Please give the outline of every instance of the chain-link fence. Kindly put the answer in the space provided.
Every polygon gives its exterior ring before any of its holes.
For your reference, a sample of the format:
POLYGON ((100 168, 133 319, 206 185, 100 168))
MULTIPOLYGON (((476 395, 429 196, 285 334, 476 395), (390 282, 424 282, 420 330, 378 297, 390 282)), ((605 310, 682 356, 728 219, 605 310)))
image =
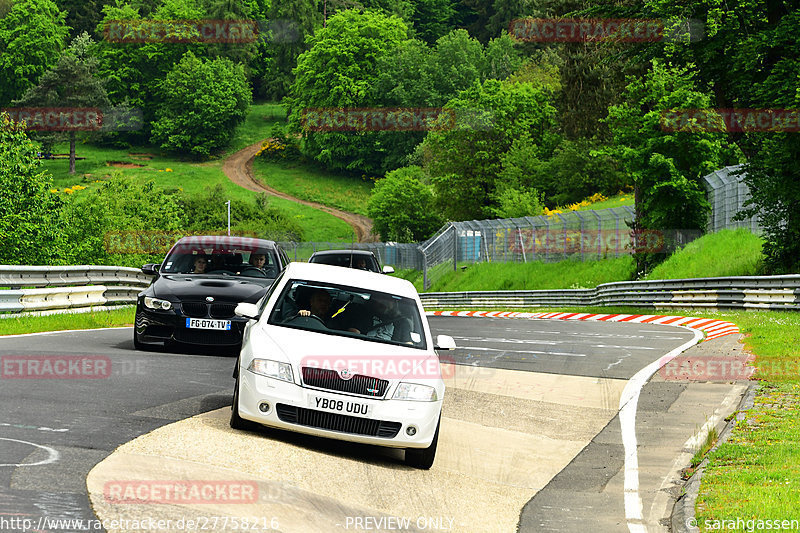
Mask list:
POLYGON ((420 245, 416 243, 403 243, 385 242, 363 243, 327 242, 280 242, 291 260, 298 261, 307 261, 312 254, 317 251, 340 249, 370 250, 374 253, 381 265, 390 265, 398 269, 409 269, 424 270, 423 256, 420 250, 420 245))
MULTIPOLYGON (((633 206, 623 206, 611 209, 559 212, 546 216, 491 220, 478 220, 448 223, 429 239, 421 243, 357 243, 353 244, 324 242, 306 243, 282 243, 288 254, 296 260, 306 260, 317 250, 352 248, 373 251, 383 265, 391 265, 398 269, 414 269, 423 271, 425 290, 447 272, 457 269, 459 264, 482 262, 524 262, 533 261, 554 262, 568 259, 583 261, 628 255, 633 251, 668 252, 700 236, 699 231, 647 232, 632 234, 629 224, 634 218, 633 206)), ((724 168, 703 177, 713 209, 708 230, 712 232, 728 228, 745 227, 759 235, 762 230, 756 217, 741 221, 732 220, 749 196, 749 190, 737 173, 741 166, 733 166, 724 168)))
POLYGON ((742 179, 744 174, 738 174, 743 169, 741 165, 724 167, 702 178, 708 193, 708 199, 712 207, 708 228, 708 232, 715 232, 723 229, 746 228, 752 232, 760 235, 763 230, 757 217, 752 217, 739 221, 734 221, 733 217, 739 212, 745 201, 751 197, 749 189, 742 179))
POLYGON ((481 262, 518 262, 539 261, 552 262, 572 259, 580 261, 613 257, 629 254, 633 245, 628 224, 633 218, 633 209, 629 206, 593 211, 573 211, 544 216, 509 219, 472 221, 449 223, 424 243, 333 243, 329 242, 281 243, 291 258, 301 261, 307 260, 316 250, 347 249, 371 250, 383 265, 391 265, 398 269, 422 270, 426 289, 446 272, 458 268, 459 264, 481 262))

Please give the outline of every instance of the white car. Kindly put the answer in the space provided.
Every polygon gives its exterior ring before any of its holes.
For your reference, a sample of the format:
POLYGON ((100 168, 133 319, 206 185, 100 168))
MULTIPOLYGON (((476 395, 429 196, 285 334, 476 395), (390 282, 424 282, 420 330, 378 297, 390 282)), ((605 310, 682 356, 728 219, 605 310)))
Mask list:
POLYGON ((254 423, 330 438, 405 449, 406 464, 426 470, 432 466, 436 452, 445 386, 440 373, 439 359, 435 349, 455 349, 453 338, 440 334, 434 343, 418 294, 408 281, 379 274, 319 264, 291 263, 258 304, 240 303, 234 313, 250 320, 245 328, 241 353, 234 375, 236 379, 230 425, 236 429, 251 429, 254 423))

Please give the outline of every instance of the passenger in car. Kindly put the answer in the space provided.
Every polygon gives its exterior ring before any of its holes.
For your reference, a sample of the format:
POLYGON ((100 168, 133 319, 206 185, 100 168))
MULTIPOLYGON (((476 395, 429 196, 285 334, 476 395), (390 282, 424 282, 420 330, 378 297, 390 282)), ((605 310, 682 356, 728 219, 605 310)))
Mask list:
POLYGON ((193 268, 190 273, 204 274, 207 270, 208 260, 205 255, 196 255, 193 260, 193 268))
POLYGON ((411 320, 401 314, 399 305, 397 300, 387 295, 377 293, 372 295, 370 309, 365 321, 360 324, 357 331, 368 337, 411 343, 411 320))

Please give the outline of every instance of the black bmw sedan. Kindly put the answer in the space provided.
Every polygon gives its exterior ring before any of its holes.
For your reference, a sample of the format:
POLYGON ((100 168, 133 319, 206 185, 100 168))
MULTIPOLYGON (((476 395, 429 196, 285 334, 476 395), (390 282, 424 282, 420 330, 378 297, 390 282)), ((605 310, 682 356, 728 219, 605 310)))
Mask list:
POLYGON ((134 333, 134 344, 137 349, 146 349, 147 345, 181 343, 218 346, 234 346, 240 344, 246 319, 234 315, 234 309, 239 302, 258 302, 289 262, 287 255, 279 245, 272 241, 241 237, 217 236, 193 236, 182 238, 172 247, 161 264, 149 264, 142 267, 143 273, 156 276, 150 286, 138 295, 134 333))

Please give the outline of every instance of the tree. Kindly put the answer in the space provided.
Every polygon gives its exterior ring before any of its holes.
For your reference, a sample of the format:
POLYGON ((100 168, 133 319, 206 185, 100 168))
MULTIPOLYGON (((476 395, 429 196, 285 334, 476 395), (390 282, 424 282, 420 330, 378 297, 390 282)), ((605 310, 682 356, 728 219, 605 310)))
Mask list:
MULTIPOLYGON (((633 180, 636 209, 634 229, 661 230, 702 229, 706 226, 709 207, 700 178, 723 165, 724 141, 720 134, 700 131, 670 131, 662 128, 662 114, 675 109, 705 109, 710 107, 710 97, 697 89, 693 72, 686 68, 672 66, 653 60, 651 71, 642 79, 632 78, 625 91, 622 103, 610 107, 607 119, 614 141, 609 151, 619 159, 633 180)), ((646 271, 658 258, 642 255, 637 258, 639 272, 646 271)))
POLYGON ((178 191, 167 191, 157 186, 152 180, 142 183, 133 178, 125 177, 118 171, 114 171, 110 177, 97 187, 74 193, 65 201, 61 221, 68 243, 64 254, 67 264, 100 264, 138 267, 149 262, 160 261, 165 253, 150 249, 137 249, 141 242, 148 242, 145 238, 135 240, 137 244, 127 249, 119 250, 114 243, 114 235, 142 232, 145 237, 159 231, 177 234, 187 229, 187 216, 178 191))
MULTIPOLYGON (((97 77, 97 59, 91 55, 93 41, 85 31, 73 40, 70 46, 61 57, 54 68, 42 75, 37 86, 28 90, 21 100, 15 102, 16 105, 26 107, 31 106, 69 108, 94 108, 107 109, 110 103, 105 89, 105 82, 97 77)), ((69 138, 70 148, 69 173, 75 174, 75 146, 77 134, 74 129, 64 134, 56 134, 57 138, 65 135, 69 138)))
POLYGON ((441 211, 449 220, 463 220, 487 218, 493 216, 493 208, 497 207, 497 193, 498 180, 503 171, 504 156, 512 147, 516 139, 527 137, 532 148, 529 155, 538 159, 548 159, 560 139, 555 109, 551 102, 552 94, 546 89, 527 83, 515 83, 487 80, 482 84, 462 92, 445 106, 452 109, 456 120, 453 126, 429 132, 420 150, 424 167, 430 175, 436 192, 436 204, 441 211))
POLYGON ((438 106, 442 105, 461 91, 472 87, 483 79, 483 74, 485 70, 485 51, 481 43, 471 37, 466 30, 461 29, 453 31, 439 39, 436 43, 433 54, 426 66, 426 70, 432 84, 433 94, 429 105, 438 106))
POLYGON ((136 131, 112 134, 113 139, 145 143, 151 137, 151 126, 160 102, 160 84, 187 51, 192 51, 197 57, 208 57, 209 49, 205 42, 168 42, 161 40, 149 41, 143 40, 137 30, 148 31, 153 21, 203 19, 206 11, 193 0, 167 0, 154 7, 141 2, 135 3, 121 3, 103 6, 104 17, 97 29, 97 33, 105 36, 98 44, 99 72, 101 77, 107 80, 108 96, 112 103, 141 110, 143 118, 143 129, 136 131), (123 26, 117 21, 126 21, 123 26))
POLYGON ((10 120, 7 114, 0 112, 0 240, 4 243, 0 250, 0 264, 52 264, 59 261, 60 245, 63 241, 60 226, 57 222, 61 206, 58 196, 50 192, 52 181, 50 175, 41 168, 41 163, 37 157, 38 146, 27 137, 23 126, 10 120))
POLYGON ((438 39, 454 29, 454 18, 456 14, 455 4, 458 3, 453 0, 417 0, 414 13, 411 19, 414 29, 417 33, 418 37, 429 44, 435 43, 438 39))
POLYGON ((279 2, 272 2, 266 16, 269 21, 269 34, 266 39, 258 44, 258 54, 253 63, 253 77, 257 94, 268 98, 279 99, 287 95, 294 80, 293 70, 297 64, 298 56, 308 49, 306 40, 321 23, 322 17, 319 11, 319 0, 288 0, 279 2))
POLYGON ((370 11, 344 10, 329 19, 326 28, 321 29, 307 41, 311 47, 298 58, 295 81, 286 100, 290 111, 290 122, 303 136, 303 150, 306 155, 332 168, 376 174, 381 173, 384 148, 381 136, 366 132, 316 132, 303 127, 303 113, 306 108, 358 108, 380 105, 381 101, 375 91, 379 74, 377 67, 382 59, 394 53, 400 43, 407 40, 408 27, 400 18, 370 11))
POLYGON ((421 241, 429 237, 443 224, 443 219, 434 211, 434 195, 431 187, 422 183, 423 173, 421 167, 412 166, 401 168, 388 173, 386 177, 377 181, 368 204, 368 214, 373 220, 374 227, 384 241, 415 242, 421 241))
POLYGON ((0 19, 0 93, 0 107, 4 107, 10 102, 21 97, 27 89, 33 86, 41 75, 56 63, 64 47, 68 33, 68 29, 64 22, 67 13, 59 11, 57 5, 50 0, 21 0, 13 4, 9 12, 0 19))
MULTIPOLYGON (((796 109, 800 104, 797 83, 800 73, 797 51, 800 47, 800 7, 797 2, 738 0, 722 3, 712 0, 695 0, 677 3, 661 0, 646 0, 641 7, 643 16, 659 18, 693 19, 701 21, 704 29, 702 39, 689 40, 664 46, 650 46, 646 52, 651 57, 665 57, 680 65, 697 64, 698 80, 711 88, 715 107, 749 109, 796 109)), ((800 167, 796 166, 797 134, 778 131, 760 132, 730 131, 729 139, 738 144, 747 156, 744 179, 749 187, 752 196, 741 216, 759 215, 765 230, 766 243, 764 247, 766 270, 777 272, 797 272, 800 267, 797 251, 800 219, 797 214, 800 203, 800 167)))
POLYGON ((225 147, 233 136, 236 126, 245 120, 252 97, 242 65, 235 65, 228 59, 201 60, 188 51, 160 86, 159 95, 161 103, 156 110, 156 119, 152 128, 152 141, 167 150, 192 154, 196 156, 208 156, 214 151, 225 147))

